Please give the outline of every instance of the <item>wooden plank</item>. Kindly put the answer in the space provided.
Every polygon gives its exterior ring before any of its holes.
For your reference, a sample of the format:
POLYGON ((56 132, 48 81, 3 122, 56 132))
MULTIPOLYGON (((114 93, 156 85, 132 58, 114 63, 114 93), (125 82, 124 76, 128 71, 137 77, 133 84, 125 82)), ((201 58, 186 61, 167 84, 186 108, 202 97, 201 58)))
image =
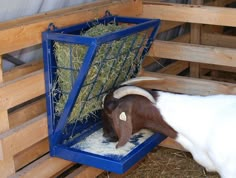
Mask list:
POLYGON ((47 123, 47 119, 46 114, 43 114, 39 116, 29 121, 28 121, 21 125, 15 128, 1 134, 0 137, 0 158, 6 159, 4 158, 6 157, 15 155, 18 153, 24 150, 38 142, 44 139, 48 136, 47 123))
POLYGON ((216 70, 230 72, 236 72, 236 67, 233 67, 221 66, 209 64, 200 64, 200 67, 204 69, 216 70))
POLYGON ((149 56, 165 58, 180 60, 192 62, 196 62, 210 64, 221 65, 225 66, 236 67, 236 49, 225 48, 208 46, 199 45, 182 43, 172 42, 163 41, 155 40, 149 52, 149 56))
POLYGON ((213 80, 224 82, 227 82, 236 84, 236 79, 234 79, 226 77, 220 77, 216 76, 218 77, 212 76, 206 76, 202 75, 201 77, 202 79, 213 80))
POLYGON ((158 145, 164 147, 165 147, 173 149, 181 150, 182 151, 186 151, 186 149, 185 149, 178 143, 173 139, 169 137, 167 138, 158 145))
POLYGON ((150 82, 144 83, 146 82, 140 83, 140 86, 144 86, 148 88, 156 89, 166 91, 172 92, 189 94, 198 95, 203 95, 224 94, 231 94, 235 95, 236 93, 236 84, 208 80, 191 78, 186 77, 176 76, 165 74, 151 72, 143 71, 138 75, 142 76, 146 76, 155 77, 159 79, 158 81, 153 81, 151 84, 150 82))
POLYGON ((46 138, 30 147, 19 153, 14 156, 14 159, 15 169, 18 170, 27 165, 38 158, 46 154, 49 150, 49 146, 48 139, 46 138))
POLYGON ((15 106, 31 99, 41 95, 45 93, 44 83, 44 79, 43 70, 40 70, 19 78, 18 79, 0 84, 0 107, 2 110, 11 108, 15 106))
POLYGON ((108 10, 113 14, 121 14, 127 16, 135 16, 141 14, 142 10, 142 1, 140 0, 132 1, 134 0, 128 0, 126 1, 113 1, 108 4, 103 2, 99 2, 94 4, 90 4, 88 8, 83 8, 82 10, 80 5, 77 9, 72 6, 72 10, 67 9, 67 11, 61 10, 57 10, 56 13, 44 13, 40 15, 33 16, 29 19, 25 18, 18 23, 10 23, 10 25, 2 23, 0 27, 0 37, 2 45, 0 49, 0 54, 4 54, 41 43, 41 33, 47 29, 49 23, 54 23, 57 27, 61 27, 79 23, 83 22, 100 17, 104 16, 105 11, 108 10))
POLYGON ((6 178, 11 175, 15 173, 15 171, 14 162, 12 158, 8 158, 3 161, 0 161, 0 168, 1 176, 2 178, 6 178))
POLYGON ((170 64, 167 66, 157 71, 160 73, 162 73, 176 75, 180 73, 189 67, 189 62, 181 61, 175 61, 177 62, 172 62, 174 63, 170 64))
POLYGON ((44 98, 42 98, 38 100, 20 108, 14 111, 9 114, 9 120, 10 128, 13 128, 21 124, 22 124, 27 121, 36 117, 37 116, 46 112, 46 99, 44 98))
POLYGON ((14 68, 8 71, 3 74, 3 78, 5 82, 8 81, 13 80, 19 77, 21 77, 28 74, 32 72, 34 72, 43 68, 43 61, 41 60, 37 60, 32 62, 31 62, 14 68))
POLYGON ((34 162, 26 167, 19 171, 15 174, 9 177, 10 178, 20 178, 18 177, 25 178, 31 178, 35 177, 40 178, 46 178, 54 176, 58 171, 59 173, 61 169, 62 170, 67 167, 74 164, 75 163, 58 158, 54 157, 50 157, 49 153, 38 160, 34 162))
POLYGON ((180 36, 179 36, 172 40, 174 42, 179 42, 186 43, 190 43, 190 34, 188 33, 184 34, 180 36))
POLYGON ((184 24, 183 22, 179 22, 165 21, 161 21, 160 30, 159 28, 158 33, 161 33, 176 27, 180 26, 184 24))
POLYGON ((6 110, 0 110, 0 124, 1 122, 0 127, 0 133, 2 133, 8 130, 10 126, 9 126, 8 111, 6 110))
POLYGON ((0 55, 0 83, 4 82, 3 81, 3 62, 2 55, 0 55))
MULTIPOLYGON (((199 24, 192 23, 190 26, 190 43, 195 44, 199 44, 201 43, 200 39, 201 41, 201 25, 199 24)), ((194 63, 190 62, 190 77, 192 77, 199 78, 200 74, 200 72, 199 63, 194 63)), ((191 0, 192 4, 199 5, 203 4, 203 0, 191 0)))
POLYGON ((181 4, 156 2, 156 3, 150 2, 152 3, 145 2, 143 9, 143 12, 142 16, 148 18, 159 18, 163 20, 194 23, 205 24, 215 25, 230 26, 236 27, 236 22, 234 18, 236 16, 236 12, 234 8, 214 7, 198 5, 181 4))
POLYGON ((236 2, 235 0, 216 0, 206 3, 205 4, 205 5, 210 6, 223 6, 223 7, 234 2, 236 2))
POLYGON ((74 171, 70 174, 65 177, 66 178, 95 178, 103 172, 105 171, 97 168, 96 168, 83 165, 83 166, 80 167, 74 171))
POLYGON ((213 33, 203 32, 201 36, 201 40, 202 44, 206 45, 222 47, 232 48, 236 48, 236 36, 225 35, 223 34, 213 33))

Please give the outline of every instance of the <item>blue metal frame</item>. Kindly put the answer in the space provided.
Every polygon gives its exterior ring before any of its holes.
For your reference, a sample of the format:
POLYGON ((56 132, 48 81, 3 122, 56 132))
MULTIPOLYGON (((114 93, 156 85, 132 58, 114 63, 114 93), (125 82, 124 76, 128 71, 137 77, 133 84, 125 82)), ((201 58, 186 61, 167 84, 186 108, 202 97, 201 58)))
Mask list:
MULTIPOLYGON (((46 92, 48 124, 50 147, 50 154, 61 158, 80 163, 89 165, 114 172, 123 173, 152 149, 165 138, 163 135, 156 133, 136 148, 124 158, 121 160, 115 160, 108 157, 104 157, 97 155, 70 148, 65 142, 66 137, 63 133, 63 129, 72 110, 76 101, 76 99, 79 94, 87 74, 95 56, 96 52, 101 44, 115 40, 152 28, 154 28, 149 38, 145 48, 142 53, 141 61, 146 53, 147 53, 157 33, 160 23, 160 19, 133 18, 129 17, 113 16, 107 16, 97 20, 84 23, 63 28, 45 31, 42 35, 43 39, 44 64, 46 92), (55 57, 53 49, 53 41, 84 45, 88 47, 88 50, 85 56, 83 63, 70 93, 63 112, 60 117, 57 123, 53 121, 54 117, 54 108, 52 95, 51 91, 55 77, 56 66, 55 57), (81 31, 89 29, 95 23, 101 23, 105 24, 114 21, 120 23, 131 23, 137 25, 96 37, 85 37, 79 35, 81 31)), ((85 133, 85 135, 95 131, 99 127, 101 127, 100 120, 86 123, 92 125, 90 131, 85 133)), ((78 132, 83 132, 84 126, 77 128, 78 132)), ((90 125, 85 125, 86 127, 90 125)))

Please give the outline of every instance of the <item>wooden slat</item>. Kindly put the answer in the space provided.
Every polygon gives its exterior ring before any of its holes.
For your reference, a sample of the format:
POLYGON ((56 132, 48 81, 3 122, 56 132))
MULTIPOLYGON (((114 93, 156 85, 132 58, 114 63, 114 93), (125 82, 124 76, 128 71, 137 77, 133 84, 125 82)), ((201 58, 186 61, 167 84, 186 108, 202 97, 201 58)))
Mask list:
POLYGON ((42 60, 39 60, 35 61, 19 66, 12 69, 8 71, 3 74, 3 78, 5 82, 8 81, 13 80, 19 77, 21 77, 28 74, 32 72, 34 72, 43 68, 43 62, 42 60))
POLYGON ((44 139, 48 136, 47 123, 47 119, 46 114, 43 114, 39 116, 15 128, 1 134, 0 137, 0 158, 4 159, 10 155, 12 156, 24 150, 38 142, 44 139))
POLYGON ((0 168, 1 176, 2 178, 6 178, 10 175, 14 173, 15 173, 14 160, 11 158, 7 158, 3 161, 0 161, 0 168))
POLYGON ((2 55, 0 55, 0 83, 4 82, 3 81, 3 62, 2 55))
POLYGON ((183 22, 179 22, 165 21, 161 21, 160 29, 159 29, 158 33, 161 33, 176 27, 180 26, 184 24, 183 22))
POLYGON ((46 138, 23 151, 14 156, 15 169, 18 170, 30 163, 36 159, 46 154, 49 150, 49 146, 48 139, 46 138))
POLYGON ((230 72, 236 72, 236 67, 231 67, 221 66, 209 64, 200 64, 200 67, 204 69, 205 67, 205 69, 216 70, 230 72))
POLYGON ((146 4, 144 4, 142 17, 153 18, 159 18, 163 20, 165 20, 183 22, 197 23, 204 24, 218 25, 227 26, 232 26, 236 27, 236 22, 234 18, 236 16, 236 12, 234 8, 212 7, 208 6, 194 5, 181 4, 169 3, 163 3, 155 2, 157 3, 149 2, 151 3, 146 2, 146 4))
POLYGON ((181 61, 177 61, 157 71, 160 73, 162 73, 176 75, 180 73, 189 67, 189 62, 181 61))
POLYGON ((236 36, 224 35, 225 34, 211 33, 203 32, 201 36, 201 40, 202 44, 207 45, 222 47, 232 48, 236 48, 236 36))
POLYGON ((65 177, 66 178, 95 178, 100 174, 105 171, 97 168, 96 168, 83 165, 83 166, 80 167, 74 171, 70 174, 65 177))
POLYGON ((9 177, 10 178, 20 178, 18 177, 25 178, 31 178, 35 177, 40 178, 48 178, 54 176, 54 175, 62 170, 67 167, 74 164, 69 161, 64 160, 59 158, 53 157, 51 157, 47 154, 41 158, 23 169, 19 171, 15 174, 9 177))
POLYGON ((44 83, 44 79, 43 70, 39 70, 39 71, 31 73, 31 74, 24 76, 12 81, 1 84, 0 85, 0 108, 3 109, 8 109, 13 107, 24 102, 41 95, 45 93, 44 83))
POLYGON ((179 36, 172 40, 173 42, 177 42, 188 43, 190 42, 190 35, 191 34, 187 33, 185 34, 184 34, 180 36, 179 36))
MULTIPOLYGON (((189 26, 191 27, 190 32, 190 43, 196 44, 200 44, 201 43, 200 38, 201 40, 201 26, 202 25, 193 23, 189 26)), ((190 62, 190 77, 192 77, 199 78, 200 74, 200 70, 199 63, 194 63, 190 62)), ((192 0, 191 3, 195 5, 201 5, 203 2, 203 0, 192 0)))
POLYGON ((157 57, 174 59, 192 62, 197 62, 209 64, 223 65, 225 66, 236 67, 236 49, 225 48, 215 47, 209 46, 197 45, 182 43, 171 42, 161 41, 156 40, 153 44, 151 50, 150 48, 149 56, 157 57))
POLYGON ((8 113, 7 110, 0 110, 0 124, 1 122, 0 127, 0 133, 2 133, 8 130, 10 126, 9 125, 8 113))
POLYGON ((210 6, 214 5, 215 6, 225 6, 234 2, 236 2, 235 0, 216 0, 206 3, 205 4, 205 5, 210 6))
POLYGON ((40 99, 27 105, 20 108, 9 114, 9 120, 10 128, 13 128, 21 124, 22 124, 27 121, 36 117, 37 116, 46 112, 46 102, 45 98, 41 98, 43 99, 40 99))
POLYGON ((156 89, 173 92, 179 93, 183 93, 197 95, 203 95, 224 94, 236 94, 236 84, 229 83, 223 82, 212 81, 210 80, 199 79, 184 77, 169 75, 165 74, 143 71, 138 75, 143 76, 147 76, 159 78, 159 81, 152 81, 154 82, 150 83, 151 82, 145 83, 139 84, 148 88, 156 89))
POLYGON ((5 44, 0 47, 0 54, 2 54, 17 50, 31 46, 41 43, 41 33, 47 29, 49 23, 53 22, 57 27, 61 27, 79 23, 83 22, 103 16, 106 10, 108 10, 113 14, 120 14, 128 16, 135 16, 141 14, 142 8, 142 1, 140 0, 132 1, 134 0, 129 0, 125 1, 113 1, 112 3, 106 4, 100 2, 99 6, 95 4, 90 4, 89 8, 85 9, 81 9, 79 6, 77 11, 73 6, 71 11, 69 8, 65 13, 62 9, 63 13, 59 10, 52 14, 46 13, 40 15, 36 15, 36 17, 34 20, 33 15, 30 19, 26 19, 21 23, 17 23, 9 25, 2 23, 0 29, 0 34, 1 44, 5 44))

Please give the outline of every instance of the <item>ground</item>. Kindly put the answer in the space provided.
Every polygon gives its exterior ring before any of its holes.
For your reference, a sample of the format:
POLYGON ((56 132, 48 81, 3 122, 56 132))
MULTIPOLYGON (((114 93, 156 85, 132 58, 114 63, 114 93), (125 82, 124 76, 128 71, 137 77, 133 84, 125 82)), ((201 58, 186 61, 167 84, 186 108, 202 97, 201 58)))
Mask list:
MULTIPOLYGON (((148 154, 144 160, 140 163, 138 167, 125 176, 125 178, 220 178, 218 174, 216 173, 207 173, 204 169, 204 168, 197 164, 192 158, 190 154, 185 152, 161 147, 158 147, 148 154)), ((101 175, 96 178, 108 178, 107 173, 105 173, 101 175)))

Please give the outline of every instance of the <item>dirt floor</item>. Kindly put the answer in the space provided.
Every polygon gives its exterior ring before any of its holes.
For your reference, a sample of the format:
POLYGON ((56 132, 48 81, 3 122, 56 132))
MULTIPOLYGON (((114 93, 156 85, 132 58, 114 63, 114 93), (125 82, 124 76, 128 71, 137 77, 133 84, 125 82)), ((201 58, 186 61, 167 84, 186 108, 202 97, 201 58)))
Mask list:
MULTIPOLYGON (((157 147, 159 148, 156 148, 146 156, 136 169, 133 170, 127 175, 123 177, 128 178, 220 178, 219 174, 213 173, 207 173, 204 169, 204 168, 199 165, 194 161, 189 153, 184 152, 172 149, 165 148, 161 147, 157 147)), ((104 178, 111 177, 113 176, 109 176, 105 173, 101 175, 96 178, 104 178)))

